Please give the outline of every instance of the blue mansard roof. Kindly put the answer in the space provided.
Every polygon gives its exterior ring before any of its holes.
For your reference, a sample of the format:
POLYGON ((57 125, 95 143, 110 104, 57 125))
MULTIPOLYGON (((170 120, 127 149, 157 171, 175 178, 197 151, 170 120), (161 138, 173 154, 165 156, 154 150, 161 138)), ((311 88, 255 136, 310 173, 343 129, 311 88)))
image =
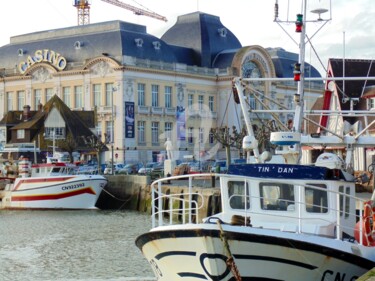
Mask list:
MULTIPOLYGON (((145 26, 119 21, 113 21, 38 32, 11 37, 10 43, 0 48, 0 68, 10 69, 30 55, 34 55, 36 50, 48 49, 61 54, 69 62, 81 62, 105 54, 119 60, 122 56, 127 56, 154 61, 161 61, 169 63, 181 63, 189 65, 203 66, 211 68, 213 60, 218 53, 227 49, 239 49, 241 45, 233 33, 223 26, 219 17, 198 12, 178 17, 177 23, 164 34, 161 39, 147 33, 145 26)), ((227 62, 225 67, 230 66, 231 62, 227 62)))
MULTIPOLYGON (((10 43, 0 48, 0 69, 12 70, 21 62, 26 60, 28 56, 33 56, 36 50, 48 49, 61 54, 71 65, 82 65, 86 61, 99 56, 106 55, 116 59, 121 65, 124 56, 134 57, 138 59, 146 59, 152 61, 160 61, 168 63, 179 63, 194 66, 213 68, 226 68, 231 66, 234 55, 242 46, 236 36, 222 24, 219 17, 199 12, 179 16, 176 23, 159 38, 147 33, 145 26, 116 20, 112 21, 38 32, 11 37, 10 43)), ((288 52, 281 48, 267 48, 275 67, 277 77, 293 77, 293 64, 298 61, 298 55, 288 52)), ((321 77, 316 69, 306 63, 306 75, 313 77, 321 77)))
POLYGON ((81 62, 105 54, 112 57, 120 58, 125 55, 143 59, 168 62, 172 63, 177 61, 174 50, 176 49, 163 42, 158 38, 146 32, 146 27, 139 25, 118 21, 111 21, 102 23, 71 27, 55 30, 38 32, 19 36, 12 37, 9 44, 0 48, 0 56, 1 68, 12 68, 18 61, 24 61, 26 56, 33 55, 36 50, 47 49, 52 50, 59 53, 63 56, 70 62, 81 62), (24 55, 18 55, 21 49, 24 55), (81 48, 76 48, 78 43, 81 48), (155 44, 160 44, 158 49, 155 44), (137 41, 142 43, 137 45, 137 41))
MULTIPOLYGON (((298 54, 289 52, 281 48, 266 48, 271 57, 275 68, 276 76, 280 78, 293 77, 294 64, 298 61, 298 54)), ((321 76, 317 69, 305 62, 305 77, 321 77, 321 76)))
POLYGON ((242 45, 234 34, 222 24, 219 17, 199 12, 195 12, 187 15, 179 16, 176 24, 167 31, 161 38, 164 41, 171 45, 182 46, 192 49, 196 60, 201 63, 197 66, 213 68, 214 67, 213 62, 217 54, 225 50, 232 49, 238 49, 242 47, 242 45))

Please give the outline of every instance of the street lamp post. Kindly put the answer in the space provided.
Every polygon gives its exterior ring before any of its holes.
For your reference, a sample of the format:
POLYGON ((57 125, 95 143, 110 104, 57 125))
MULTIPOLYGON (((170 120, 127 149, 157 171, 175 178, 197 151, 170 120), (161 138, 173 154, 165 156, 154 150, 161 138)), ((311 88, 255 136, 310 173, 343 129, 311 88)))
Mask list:
POLYGON ((198 138, 198 147, 199 145, 198 158, 199 172, 201 172, 201 158, 200 160, 201 156, 201 144, 200 135, 198 138))
POLYGON ((114 93, 116 90, 116 88, 112 87, 111 98, 111 106, 112 128, 111 136, 112 140, 111 151, 111 157, 112 161, 111 166, 111 174, 114 175, 114 139, 115 141, 114 136, 114 93))

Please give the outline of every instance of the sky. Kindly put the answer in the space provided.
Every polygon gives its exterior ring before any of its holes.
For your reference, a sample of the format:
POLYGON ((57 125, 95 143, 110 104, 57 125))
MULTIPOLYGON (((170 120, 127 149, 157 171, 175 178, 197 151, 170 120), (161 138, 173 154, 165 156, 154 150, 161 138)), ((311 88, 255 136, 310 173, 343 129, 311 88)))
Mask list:
MULTIPOLYGON (((274 22, 274 10, 275 0, 136 0, 121 0, 121 2, 155 12, 167 18, 168 22, 158 20, 144 16, 136 16, 130 11, 99 0, 91 0, 90 23, 120 20, 138 24, 145 25, 148 33, 160 38, 169 28, 175 24, 178 16, 198 11, 218 16, 225 27, 235 34, 243 46, 259 45, 265 48, 270 47, 280 47, 292 52, 299 53, 299 35, 295 31, 296 14, 301 13, 310 21, 306 26, 306 32, 312 44, 306 47, 306 62, 311 63, 324 77, 329 58, 375 59, 375 0, 359 0, 353 1, 343 0, 308 0, 306 15, 302 10, 302 0, 278 0, 279 10, 279 23, 274 22), (309 12, 320 8, 329 10, 320 16, 324 19, 332 19, 328 21, 317 22, 318 14, 309 12)), ((0 46, 8 44, 10 37, 35 32, 68 27, 77 25, 77 10, 73 5, 73 0, 28 0, 6 1, 2 0, 1 28, 0 35, 0 46)))

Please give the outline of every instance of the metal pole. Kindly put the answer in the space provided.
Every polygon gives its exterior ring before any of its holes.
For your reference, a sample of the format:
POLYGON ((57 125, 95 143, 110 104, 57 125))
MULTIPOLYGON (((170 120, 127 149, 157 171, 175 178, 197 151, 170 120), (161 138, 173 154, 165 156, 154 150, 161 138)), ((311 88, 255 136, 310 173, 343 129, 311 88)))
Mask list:
POLYGON ((114 89, 112 86, 111 98, 111 102, 112 126, 112 130, 111 135, 112 139, 111 152, 112 163, 112 167, 111 172, 112 170, 112 175, 114 175, 114 96, 114 89))
POLYGON ((37 164, 37 160, 36 145, 36 140, 34 140, 34 163, 37 164))
POLYGON ((302 124, 301 119, 303 115, 304 103, 304 91, 305 69, 305 48, 306 26, 306 0, 304 1, 303 14, 303 24, 302 31, 300 35, 300 44, 299 49, 300 47, 299 59, 301 74, 300 80, 298 83, 298 88, 297 88, 300 99, 300 101, 298 105, 297 103, 296 110, 296 114, 294 122, 295 131, 300 132, 301 130, 302 124))
POLYGON ((53 130, 53 153, 52 157, 55 157, 55 127, 53 130))

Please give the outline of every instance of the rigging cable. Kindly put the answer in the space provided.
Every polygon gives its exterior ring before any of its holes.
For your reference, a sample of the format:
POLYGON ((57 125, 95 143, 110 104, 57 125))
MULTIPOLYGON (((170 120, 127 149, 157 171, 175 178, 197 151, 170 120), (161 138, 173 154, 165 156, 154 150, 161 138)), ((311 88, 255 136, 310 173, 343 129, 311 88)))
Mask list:
MULTIPOLYGON (((365 77, 369 77, 372 66, 373 60, 371 60, 370 64, 367 74, 367 76, 365 77)), ((362 98, 366 85, 367 85, 367 81, 369 80, 365 80, 364 87, 363 85, 361 96, 362 98)))
POLYGON ((326 73, 327 73, 327 70, 318 54, 311 41, 309 37, 306 34, 306 37, 313 51, 320 63, 326 73))
POLYGON ((224 122, 224 117, 225 117, 227 113, 230 100, 232 96, 230 93, 229 98, 227 102, 223 116, 222 122, 221 122, 220 126, 221 128, 224 122))

